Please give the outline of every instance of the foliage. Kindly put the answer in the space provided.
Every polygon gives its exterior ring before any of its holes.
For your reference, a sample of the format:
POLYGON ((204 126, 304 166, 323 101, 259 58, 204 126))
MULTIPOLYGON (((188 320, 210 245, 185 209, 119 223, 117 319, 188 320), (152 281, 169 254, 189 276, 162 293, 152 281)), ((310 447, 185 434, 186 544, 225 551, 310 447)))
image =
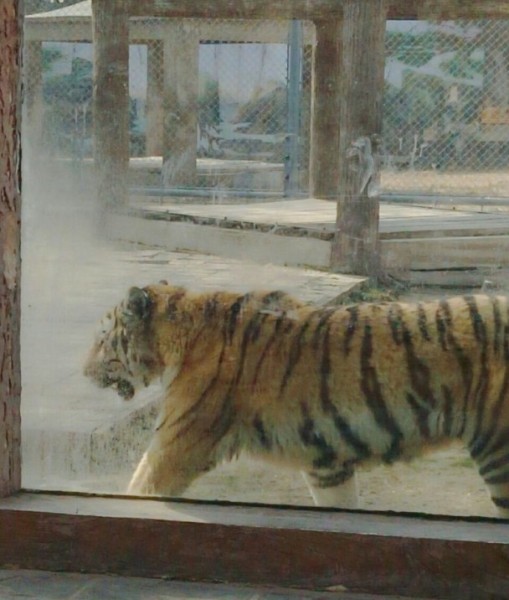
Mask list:
POLYGON ((388 31, 386 35, 385 45, 386 47, 386 56, 391 56, 396 58, 406 64, 417 67, 421 66, 429 61, 435 55, 435 49, 434 36, 429 33, 418 35, 407 32, 392 32, 388 31))
POLYGON ((239 123, 245 122, 250 124, 248 129, 243 130, 250 133, 264 133, 268 134, 281 132, 286 130, 286 104, 287 100, 286 87, 279 85, 274 89, 266 93, 262 93, 242 105, 238 110, 235 121, 239 123))
POLYGON ((385 48, 386 56, 391 56, 410 66, 419 67, 425 64, 438 54, 451 51, 469 54, 473 48, 472 43, 466 35, 461 26, 456 24, 457 29, 451 32, 434 29, 420 33, 416 33, 411 31, 404 32, 396 31, 388 31, 386 35, 385 44, 385 48))
POLYGON ((42 51, 42 69, 43 73, 49 72, 52 68, 54 63, 59 60, 63 57, 63 53, 59 49, 53 48, 48 48, 43 46, 42 51))
POLYGON ((442 67, 444 71, 455 77, 467 79, 479 74, 483 74, 484 65, 484 61, 473 57, 471 52, 467 50, 458 51, 450 60, 442 61, 442 67))
POLYGON ((199 112, 199 121, 202 126, 207 125, 212 125, 216 126, 220 124, 221 120, 220 109, 219 84, 217 80, 207 79, 203 85, 203 90, 198 98, 199 112))
POLYGON ((81 58, 73 58, 71 66, 71 73, 67 74, 54 76, 47 79, 44 84, 43 91, 45 100, 50 103, 64 103, 71 104, 86 103, 90 101, 92 97, 92 63, 88 60, 81 58))

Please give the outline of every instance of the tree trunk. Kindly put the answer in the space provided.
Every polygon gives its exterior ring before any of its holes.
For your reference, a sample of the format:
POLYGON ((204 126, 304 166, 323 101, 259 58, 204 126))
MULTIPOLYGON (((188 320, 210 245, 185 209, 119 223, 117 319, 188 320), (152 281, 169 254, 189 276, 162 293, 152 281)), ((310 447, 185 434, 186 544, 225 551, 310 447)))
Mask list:
POLYGON ((384 81, 384 43, 386 16, 385 0, 345 0, 342 31, 343 41, 341 84, 339 175, 339 187, 336 228, 331 257, 331 268, 337 271, 366 275, 376 278, 380 275, 380 261, 378 227, 379 215, 379 203, 376 191, 379 176, 376 158, 376 147, 382 126, 382 112, 384 81))
POLYGON ((129 161, 129 83, 128 74, 129 52, 128 18, 123 0, 93 0, 94 86, 94 153, 98 196, 104 208, 122 205, 127 202, 127 180, 129 161))
POLYGON ((19 490, 21 482, 20 459, 20 400, 21 386, 20 363, 20 223, 21 205, 20 188, 21 182, 20 153, 21 77, 22 14, 23 2, 19 0, 3 0, 0 4, 0 285, 0 496, 6 496, 19 490))

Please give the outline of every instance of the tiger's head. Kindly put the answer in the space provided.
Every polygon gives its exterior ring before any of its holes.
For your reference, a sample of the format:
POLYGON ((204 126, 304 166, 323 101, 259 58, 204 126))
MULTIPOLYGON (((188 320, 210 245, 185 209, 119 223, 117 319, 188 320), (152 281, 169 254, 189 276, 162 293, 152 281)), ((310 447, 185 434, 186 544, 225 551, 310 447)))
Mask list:
POLYGON ((132 287, 122 302, 106 313, 101 322, 100 328, 86 362, 83 373, 101 387, 113 387, 123 399, 128 400, 134 396, 137 390, 150 384, 153 379, 160 375, 162 370, 155 350, 151 328, 153 301, 148 290, 132 287))

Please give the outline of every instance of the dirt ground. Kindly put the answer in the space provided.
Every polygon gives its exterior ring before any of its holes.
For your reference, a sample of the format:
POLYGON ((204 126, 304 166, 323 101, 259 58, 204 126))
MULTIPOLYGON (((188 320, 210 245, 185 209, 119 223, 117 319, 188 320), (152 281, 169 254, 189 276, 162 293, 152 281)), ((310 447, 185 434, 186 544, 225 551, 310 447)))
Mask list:
POLYGON ((403 170, 392 171, 384 170, 381 175, 381 186, 384 192, 429 194, 441 196, 453 195, 472 195, 480 198, 485 197, 507 197, 507 191, 509 187, 509 175, 506 169, 480 172, 478 171, 452 171, 430 170, 425 171, 403 170))
MULTIPOLYGON (((358 470, 359 504, 360 509, 405 512, 423 512, 433 514, 473 516, 497 516, 483 482, 467 453, 459 445, 426 456, 408 463, 398 463, 392 466, 379 466, 358 470)), ((298 472, 286 471, 247 459, 241 459, 236 462, 224 465, 194 483, 184 496, 189 498, 247 502, 256 502, 292 505, 312 506, 313 502, 304 481, 298 472)))

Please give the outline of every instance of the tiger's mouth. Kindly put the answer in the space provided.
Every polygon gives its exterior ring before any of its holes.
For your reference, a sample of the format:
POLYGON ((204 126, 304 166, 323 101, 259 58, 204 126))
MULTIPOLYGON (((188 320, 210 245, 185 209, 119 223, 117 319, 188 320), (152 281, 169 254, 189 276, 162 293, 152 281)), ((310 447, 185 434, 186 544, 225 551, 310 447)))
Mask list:
POLYGON ((125 400, 131 400, 135 394, 135 389, 133 385, 128 380, 122 379, 115 379, 108 376, 104 376, 99 383, 100 386, 105 388, 110 387, 115 388, 119 396, 125 400))

